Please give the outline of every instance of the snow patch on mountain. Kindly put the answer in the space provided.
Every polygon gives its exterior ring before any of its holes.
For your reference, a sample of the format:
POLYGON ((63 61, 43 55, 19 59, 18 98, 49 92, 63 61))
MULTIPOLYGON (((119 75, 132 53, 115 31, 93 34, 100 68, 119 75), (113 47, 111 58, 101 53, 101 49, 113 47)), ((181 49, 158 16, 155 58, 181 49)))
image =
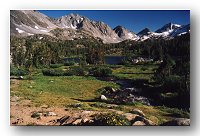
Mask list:
POLYGON ((29 33, 26 33, 30 36, 35 34, 29 33))
POLYGON ((23 33, 26 32, 18 28, 15 29, 19 32, 17 33, 23 33))
POLYGON ((182 25, 170 23, 162 26, 161 28, 154 32, 150 31, 147 27, 137 34, 134 33, 122 26, 118 26, 113 29, 103 22, 91 20, 86 17, 76 14, 71 14, 61 17, 57 19, 51 19, 45 15, 36 11, 28 10, 20 11, 22 10, 11 11, 10 19, 11 25, 11 32, 13 35, 26 36, 37 34, 44 34, 52 36, 56 36, 51 30, 58 28, 63 30, 58 32, 62 35, 58 38, 66 38, 66 40, 70 40, 74 38, 79 38, 83 35, 85 37, 89 36, 100 39, 105 43, 114 43, 121 42, 125 40, 143 41, 149 39, 170 39, 190 32, 190 25, 182 25))
POLYGON ((43 32, 48 32, 48 30, 39 30, 43 32))
POLYGON ((71 28, 74 29, 78 28, 77 27, 71 24, 71 28))
POLYGON ((35 26, 35 29, 39 29, 38 26, 35 26))

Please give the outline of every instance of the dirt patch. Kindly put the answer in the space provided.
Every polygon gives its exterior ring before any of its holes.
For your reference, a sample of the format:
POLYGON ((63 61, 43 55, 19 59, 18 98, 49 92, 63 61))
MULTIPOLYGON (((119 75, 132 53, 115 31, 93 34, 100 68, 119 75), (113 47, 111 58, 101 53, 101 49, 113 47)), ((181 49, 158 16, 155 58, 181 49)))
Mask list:
MULTIPOLYGON (((59 125, 54 123, 54 122, 64 116, 72 116, 76 117, 81 116, 87 111, 77 110, 66 110, 65 107, 49 107, 44 105, 39 107, 32 106, 31 101, 29 100, 22 100, 24 99, 16 101, 11 101, 10 104, 10 125, 59 125), (37 117, 31 116, 36 113, 37 113, 41 116, 37 117)), ((88 111, 88 116, 92 115, 90 114, 94 114, 97 112, 92 111, 88 111)), ((10 98, 13 99, 13 97, 17 97, 15 96, 14 96, 10 98)))

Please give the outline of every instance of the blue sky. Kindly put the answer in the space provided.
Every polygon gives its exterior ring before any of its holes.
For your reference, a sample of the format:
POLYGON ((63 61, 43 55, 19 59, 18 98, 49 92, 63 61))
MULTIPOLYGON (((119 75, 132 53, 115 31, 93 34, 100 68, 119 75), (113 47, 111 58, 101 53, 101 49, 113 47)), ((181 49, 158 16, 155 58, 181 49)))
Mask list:
POLYGON ((170 22, 179 24, 183 25, 191 23, 190 22, 190 11, 188 10, 40 10, 38 11, 44 14, 45 14, 50 17, 57 18, 72 13, 81 14, 79 15, 85 16, 92 20, 98 21, 102 21, 107 24, 111 27, 113 28, 119 25, 123 26, 128 29, 136 33, 137 33, 146 27, 150 29, 152 31, 154 31, 161 27, 165 24, 170 22))

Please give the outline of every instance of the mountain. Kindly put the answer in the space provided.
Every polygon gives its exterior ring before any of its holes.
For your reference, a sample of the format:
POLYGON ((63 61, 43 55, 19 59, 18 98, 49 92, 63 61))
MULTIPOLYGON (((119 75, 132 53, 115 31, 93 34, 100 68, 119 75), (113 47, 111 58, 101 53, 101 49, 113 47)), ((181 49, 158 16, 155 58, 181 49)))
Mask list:
POLYGON ((150 33, 150 30, 147 28, 146 28, 142 30, 136 35, 140 36, 147 35, 150 33))
POLYGON ((180 27, 180 28, 173 31, 170 36, 173 37, 179 36, 190 32, 190 24, 186 25, 184 25, 180 27))
POLYGON ((77 29, 79 28, 79 24, 82 22, 84 21, 82 20, 86 20, 86 18, 81 16, 77 14, 68 14, 70 15, 63 16, 55 20, 56 25, 57 25, 62 28, 68 28, 77 29))
POLYGON ((120 37, 122 41, 126 40, 130 40, 128 39, 133 40, 137 40, 138 38, 138 36, 132 32, 129 31, 129 30, 122 26, 118 26, 113 29, 115 32, 119 37, 119 39, 120 37))
POLYGON ((52 22, 50 18, 45 15, 40 13, 36 11, 30 10, 11 10, 10 13, 10 27, 11 35, 18 35, 25 36, 37 34, 49 34, 49 31, 56 28, 57 26, 52 22))
POLYGON ((102 22, 98 22, 90 20, 86 17, 81 16, 77 14, 68 14, 70 15, 63 16, 55 21, 57 26, 62 27, 60 28, 72 29, 76 31, 78 30, 85 34, 90 35, 90 36, 102 39, 105 42, 112 43, 119 42, 120 39, 119 38, 109 26, 102 22))
POLYGON ((39 11, 21 10, 14 10, 10 12, 10 18, 11 35, 26 36, 37 34, 44 34, 61 38, 66 39, 72 40, 75 38, 79 38, 92 36, 93 37, 102 39, 105 43, 116 43, 121 41, 120 39, 114 31, 106 24, 102 22, 98 22, 90 20, 86 17, 81 16, 77 14, 71 14, 64 16, 61 17, 57 19, 51 19, 45 15, 38 12, 39 11))
POLYGON ((142 41, 149 39, 171 39, 177 36, 179 36, 183 34, 189 33, 190 31, 190 24, 186 25, 182 25, 170 23, 168 23, 166 24, 160 28, 158 29, 154 32, 152 32, 147 28, 144 29, 137 34, 140 38, 139 40, 142 41))
POLYGON ((190 32, 190 25, 181 25, 169 23, 160 28, 154 32, 152 32, 147 28, 144 29, 137 34, 134 33, 122 26, 117 26, 113 29, 109 26, 103 22, 99 21, 90 20, 89 18, 76 14, 69 14, 56 19, 51 18, 37 11, 31 10, 10 10, 10 32, 11 36, 13 35, 22 37, 27 36, 38 34, 47 35, 60 39, 66 40, 70 40, 86 38, 91 37, 96 39, 101 40, 105 43, 116 43, 121 42, 125 40, 143 41, 149 39, 157 39, 159 38, 168 39, 190 32))
POLYGON ((181 27, 181 25, 170 23, 169 23, 165 25, 161 28, 155 31, 157 33, 170 32, 177 29, 181 27))

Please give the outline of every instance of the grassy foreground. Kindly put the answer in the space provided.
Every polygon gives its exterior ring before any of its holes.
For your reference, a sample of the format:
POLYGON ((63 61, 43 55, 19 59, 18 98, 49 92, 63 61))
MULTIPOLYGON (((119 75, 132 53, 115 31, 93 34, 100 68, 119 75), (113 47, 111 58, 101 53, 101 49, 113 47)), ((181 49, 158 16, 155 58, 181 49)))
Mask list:
POLYGON ((16 87, 17 86, 12 86, 12 81, 11 84, 11 96, 14 95, 18 95, 24 97, 25 99, 29 99, 33 101, 36 105, 46 104, 50 106, 65 106, 66 104, 70 104, 78 101, 74 99, 83 99, 81 100, 95 99, 97 95, 97 94, 96 90, 106 86, 118 87, 119 86, 114 83, 96 80, 94 77, 71 76, 67 76, 55 77, 57 76, 52 77, 40 75, 38 75, 33 77, 33 80, 24 80, 20 81, 20 85, 16 87))
MULTIPOLYGON (((108 104, 98 101, 89 101, 98 99, 100 95, 97 90, 104 87, 109 86, 116 88, 120 87, 116 83, 109 81, 102 81, 90 76, 43 76, 41 72, 38 72, 33 75, 32 80, 28 80, 26 76, 25 76, 24 80, 11 80, 11 96, 16 96, 20 97, 25 100, 31 100, 32 105, 29 106, 34 106, 38 107, 45 104, 51 107, 66 107, 72 110, 78 108, 75 106, 69 106, 72 105, 81 104, 81 109, 84 110, 107 111, 109 109, 105 106, 108 104)), ((158 124, 162 123, 175 117, 189 117, 189 114, 181 110, 166 107, 162 106, 148 106, 138 103, 130 105, 118 105, 118 107, 114 107, 113 109, 126 112, 130 112, 132 109, 136 108, 141 110, 145 113, 148 118, 158 124)), ((155 66, 143 66, 137 65, 139 66, 131 67, 121 66, 112 69, 113 71, 113 76, 124 79, 146 79, 151 80, 153 70, 154 70, 155 66)))

